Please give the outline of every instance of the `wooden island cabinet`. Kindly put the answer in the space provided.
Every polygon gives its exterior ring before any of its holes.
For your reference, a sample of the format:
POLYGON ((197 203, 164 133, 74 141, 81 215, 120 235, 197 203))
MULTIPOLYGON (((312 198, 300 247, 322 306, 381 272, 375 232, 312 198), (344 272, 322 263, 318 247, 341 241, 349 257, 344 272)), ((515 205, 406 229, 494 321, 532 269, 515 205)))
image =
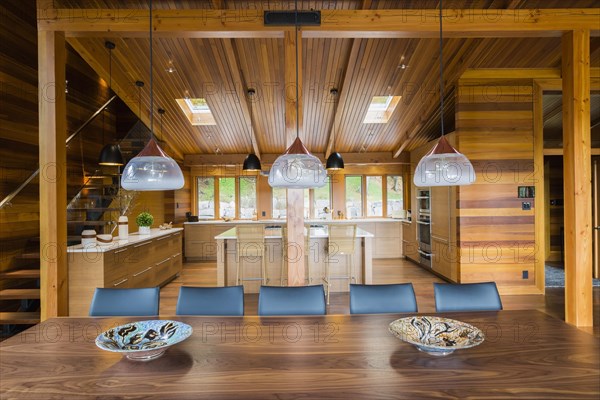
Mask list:
POLYGON ((87 316, 94 291, 96 287, 111 288, 135 288, 161 286, 179 274, 182 269, 182 228, 174 228, 169 230, 152 230, 151 235, 142 235, 134 234, 130 235, 129 240, 115 240, 111 246, 87 246, 77 245, 68 247, 69 285, 69 316, 87 316))

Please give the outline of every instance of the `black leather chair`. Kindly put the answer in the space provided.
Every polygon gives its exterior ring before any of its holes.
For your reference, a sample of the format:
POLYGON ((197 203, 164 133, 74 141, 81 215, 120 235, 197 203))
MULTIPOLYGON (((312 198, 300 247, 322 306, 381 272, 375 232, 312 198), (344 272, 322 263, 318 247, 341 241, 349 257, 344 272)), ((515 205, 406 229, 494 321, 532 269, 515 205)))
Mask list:
POLYGON ((258 308, 258 314, 262 316, 289 315, 326 315, 325 293, 323 285, 315 285, 313 286, 283 287, 265 286, 261 286, 259 295, 258 308))
POLYGON ((125 289, 111 288, 96 288, 90 307, 89 316, 157 316, 159 312, 160 291, 158 287, 150 288, 129 288, 125 289))
POLYGON ((181 286, 176 308, 176 315, 235 316, 244 316, 244 295, 243 286, 218 287, 191 287, 181 286))
POLYGON ((436 309, 437 312, 470 311, 493 311, 502 310, 502 302, 495 282, 487 282, 483 283, 459 284, 452 284, 434 283, 434 293, 436 309))
POLYGON ((417 312, 417 303, 412 283, 406 283, 402 284, 368 285, 350 284, 350 314, 356 314, 396 313, 417 312))

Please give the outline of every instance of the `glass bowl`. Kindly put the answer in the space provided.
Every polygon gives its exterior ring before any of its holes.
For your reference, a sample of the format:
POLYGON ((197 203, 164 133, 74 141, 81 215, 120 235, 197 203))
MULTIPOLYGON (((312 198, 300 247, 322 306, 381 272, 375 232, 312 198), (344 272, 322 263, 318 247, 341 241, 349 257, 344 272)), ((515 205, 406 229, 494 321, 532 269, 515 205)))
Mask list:
POLYGON ((484 341, 484 335, 482 331, 476 327, 466 323, 448 318, 429 316, 412 316, 393 321, 389 326, 389 331, 399 339, 414 345, 419 350, 431 355, 440 356, 444 356, 452 353, 456 350, 474 347, 480 344, 484 341))
POLYGON ((103 350, 122 354, 127 358, 134 361, 149 361, 158 358, 163 355, 167 348, 186 339, 191 335, 193 330, 191 326, 181 322, 168 320, 149 320, 133 322, 112 328, 98 335, 95 341, 96 345, 103 350))

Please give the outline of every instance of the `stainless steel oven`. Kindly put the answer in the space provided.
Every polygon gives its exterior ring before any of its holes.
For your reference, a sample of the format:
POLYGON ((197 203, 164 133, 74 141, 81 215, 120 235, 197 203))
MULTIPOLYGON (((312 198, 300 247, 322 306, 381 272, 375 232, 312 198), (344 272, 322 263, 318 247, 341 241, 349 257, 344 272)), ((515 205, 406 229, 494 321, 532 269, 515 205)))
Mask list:
POLYGON ((417 233, 419 246, 420 264, 426 267, 431 267, 431 251, 432 247, 431 242, 431 223, 430 200, 430 189, 419 189, 417 193, 418 212, 417 221, 417 233))

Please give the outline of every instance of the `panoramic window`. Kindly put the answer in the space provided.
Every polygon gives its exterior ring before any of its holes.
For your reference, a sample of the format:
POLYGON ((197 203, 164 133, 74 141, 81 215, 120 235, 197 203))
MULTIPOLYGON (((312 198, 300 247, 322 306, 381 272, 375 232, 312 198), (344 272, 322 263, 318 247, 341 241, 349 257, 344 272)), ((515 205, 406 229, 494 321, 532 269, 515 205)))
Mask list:
POLYGON ((403 200, 403 180, 402 176, 396 175, 387 176, 387 217, 400 217, 400 212, 404 209, 403 200))
POLYGON ((249 177, 243 176, 239 178, 239 189, 240 219, 253 219, 256 215, 257 206, 256 185, 256 177, 249 177))
POLYGON ((366 176, 366 214, 368 217, 383 216, 383 193, 382 176, 366 176))
POLYGON ((353 218, 362 217, 362 176, 345 176, 345 187, 346 209, 346 218, 353 218))
POLYGON ((286 218, 287 205, 286 202, 286 188, 273 188, 272 191, 272 218, 279 219, 286 218))
POLYGON ((219 177, 219 217, 222 218, 224 217, 229 218, 235 218, 236 203, 235 188, 235 178, 231 177, 219 177))
POLYGON ((198 217, 205 219, 214 219, 215 215, 215 199, 214 178, 210 177, 197 177, 197 190, 198 212, 198 217))

